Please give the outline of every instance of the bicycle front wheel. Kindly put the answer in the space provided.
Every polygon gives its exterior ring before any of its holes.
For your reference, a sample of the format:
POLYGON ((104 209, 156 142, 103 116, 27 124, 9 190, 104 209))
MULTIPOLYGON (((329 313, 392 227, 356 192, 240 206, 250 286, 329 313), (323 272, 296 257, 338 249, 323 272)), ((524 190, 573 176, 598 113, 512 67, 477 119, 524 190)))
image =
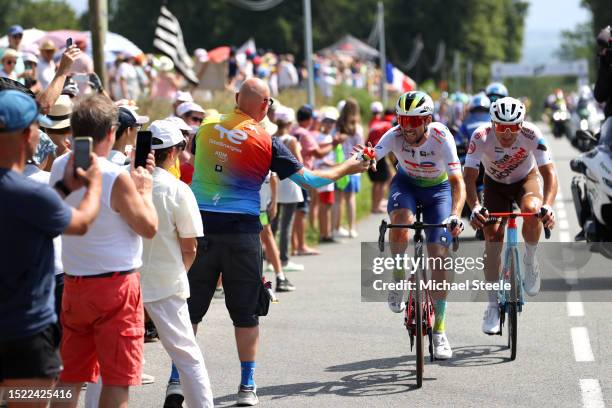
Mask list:
POLYGON ((415 276, 415 314, 416 336, 416 366, 417 388, 422 388, 424 366, 424 346, 423 323, 422 295, 420 287, 420 270, 415 276))
POLYGON ((507 303, 506 310, 508 314, 508 346, 511 353, 510 360, 513 361, 516 359, 517 351, 518 323, 518 307, 520 286, 517 269, 519 267, 518 260, 518 255, 516 250, 511 250, 509 255, 510 281, 511 285, 510 296, 507 303))

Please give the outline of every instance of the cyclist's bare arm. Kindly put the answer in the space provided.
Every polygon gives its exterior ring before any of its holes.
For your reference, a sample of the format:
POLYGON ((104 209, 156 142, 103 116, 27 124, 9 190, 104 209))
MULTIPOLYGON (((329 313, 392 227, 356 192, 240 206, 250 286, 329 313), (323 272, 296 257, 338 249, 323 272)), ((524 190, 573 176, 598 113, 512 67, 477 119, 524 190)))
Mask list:
MULTIPOLYGON (((466 189, 466 194, 467 196, 466 201, 469 207, 473 209, 480 204, 477 191, 477 180, 479 172, 479 168, 468 167, 464 167, 464 178, 466 189)), ((485 219, 482 215, 478 215, 470 221, 472 227, 476 229, 483 228, 485 219)))
POLYGON ((451 214, 460 215, 466 199, 466 186, 463 178, 461 174, 453 174, 448 176, 451 188, 452 200, 452 209, 451 214))
MULTIPOLYGON (((543 179, 543 187, 544 193, 543 200, 543 204, 552 207, 556 197, 558 189, 558 180, 555 168, 553 162, 539 167, 539 171, 543 179)), ((548 213, 541 218, 546 228, 553 230, 555 223, 555 218, 549 213, 548 213)))
POLYGON ((544 189, 543 204, 546 204, 552 206, 555 200, 557 194, 558 188, 558 180, 555 168, 553 163, 550 163, 539 167, 539 171, 543 179, 544 189))

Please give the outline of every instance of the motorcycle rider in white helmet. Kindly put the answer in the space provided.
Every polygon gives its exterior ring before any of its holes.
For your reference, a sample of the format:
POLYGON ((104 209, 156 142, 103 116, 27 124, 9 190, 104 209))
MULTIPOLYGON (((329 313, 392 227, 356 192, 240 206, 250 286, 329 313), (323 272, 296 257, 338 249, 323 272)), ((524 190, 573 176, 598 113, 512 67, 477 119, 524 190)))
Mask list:
MULTIPOLYGON (((444 223, 456 225, 452 230, 439 228, 426 230, 427 244, 427 253, 429 257, 447 257, 452 238, 458 236, 463 229, 463 224, 459 216, 465 201, 465 188, 453 135, 445 125, 433 121, 434 104, 430 96, 423 92, 411 91, 402 95, 397 102, 396 111, 398 125, 386 132, 375 147, 376 160, 380 160, 391 151, 398 160, 397 173, 391 182, 387 209, 392 224, 409 224, 413 222, 417 204, 423 205, 423 222, 428 223, 444 223)), ((438 359, 448 359, 452 357, 452 350, 445 333, 446 291, 432 291, 432 297, 435 302, 435 322, 433 328, 434 356, 438 359)), ((407 229, 391 229, 390 234, 391 249, 394 254, 405 254, 409 238, 407 229)), ((388 291, 388 305, 393 312, 400 313, 404 310, 403 291, 388 291)), ((432 268, 432 278, 438 283, 446 279, 446 271, 432 268)), ((396 280, 405 279, 404 270, 398 270, 393 274, 396 280)))
MULTIPOLYGON (((485 226, 484 224, 489 212, 510 212, 515 202, 523 213, 538 213, 545 208, 545 215, 541 218, 526 216, 523 220, 522 234, 525 242, 524 271, 524 289, 528 295, 535 296, 540 290, 540 270, 535 254, 542 229, 542 224, 549 229, 554 229, 555 217, 552 208, 558 189, 557 174, 545 140, 537 126, 524 120, 526 112, 524 104, 515 98, 505 97, 493 102, 490 109, 491 123, 480 127, 474 131, 470 141, 464 167, 464 176, 467 192, 467 203, 472 209, 470 223, 475 229, 483 227, 485 239, 485 278, 487 282, 498 282, 505 222, 485 226), (485 169, 484 186, 484 202, 480 204, 475 186, 481 161, 485 169)), ((482 330, 487 334, 497 334, 499 330, 499 314, 496 291, 492 290, 488 292, 489 300, 483 319, 482 330)))

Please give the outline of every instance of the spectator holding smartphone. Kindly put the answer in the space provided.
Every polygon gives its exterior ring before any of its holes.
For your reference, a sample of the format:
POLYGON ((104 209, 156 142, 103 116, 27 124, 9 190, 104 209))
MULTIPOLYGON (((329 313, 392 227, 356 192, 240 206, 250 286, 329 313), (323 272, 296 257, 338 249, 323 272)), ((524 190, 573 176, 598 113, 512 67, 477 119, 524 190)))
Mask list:
POLYGON ((99 210, 102 179, 96 155, 91 154, 91 165, 88 170, 78 169, 76 175, 73 171, 73 157, 65 157, 70 166, 56 176, 55 190, 39 182, 27 178, 23 173, 27 159, 33 157, 39 142, 39 120, 43 125, 46 118, 41 118, 35 100, 30 96, 16 90, 0 91, 0 197, 0 224, 5 232, 0 238, 0 253, 4 264, 0 271, 0 365, 0 387, 25 386, 39 388, 52 388, 62 366, 59 354, 59 329, 54 308, 54 259, 53 238, 60 234, 71 235, 82 235, 87 233, 99 210), (78 200, 72 200, 72 208, 61 199, 66 193, 81 188, 82 192, 78 200))
MULTIPOLYGON (((62 307, 63 334, 60 353, 65 367, 59 379, 62 386, 69 387, 77 397, 84 382, 96 382, 101 374, 103 383, 99 406, 127 407, 130 386, 140 385, 144 342, 144 314, 138 269, 142 264, 142 242, 140 236, 151 239, 157 231, 158 219, 152 200, 152 178, 149 171, 139 167, 129 172, 106 159, 113 145, 119 109, 106 96, 94 95, 84 99, 74 106, 70 121, 74 137, 87 136, 93 138, 93 150, 97 154, 102 176, 101 212, 86 236, 77 238, 62 236, 62 258, 65 272, 64 295, 62 307)), ((50 183, 55 183, 69 166, 68 156, 64 155, 55 161, 51 170, 50 183)), ((67 202, 72 204, 80 201, 85 191, 67 191, 67 202)), ((151 154, 147 166, 151 172, 155 162, 151 154)), ((72 406, 76 406, 78 398, 74 398, 72 406)))

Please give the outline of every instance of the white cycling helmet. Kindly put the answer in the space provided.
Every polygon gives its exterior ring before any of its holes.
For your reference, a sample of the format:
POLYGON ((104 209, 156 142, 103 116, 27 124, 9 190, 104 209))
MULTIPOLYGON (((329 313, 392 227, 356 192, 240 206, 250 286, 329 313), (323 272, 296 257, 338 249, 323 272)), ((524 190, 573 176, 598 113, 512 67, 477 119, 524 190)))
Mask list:
POLYGON ((526 111, 525 105, 520 100, 510 97, 505 97, 495 101, 491 104, 490 115, 493 122, 505 124, 518 124, 523 122, 525 117, 526 111))
POLYGON ((424 92, 418 91, 411 91, 403 94, 398 100, 396 107, 396 111, 397 115, 406 116, 424 116, 433 115, 434 111, 434 103, 430 96, 424 92))

